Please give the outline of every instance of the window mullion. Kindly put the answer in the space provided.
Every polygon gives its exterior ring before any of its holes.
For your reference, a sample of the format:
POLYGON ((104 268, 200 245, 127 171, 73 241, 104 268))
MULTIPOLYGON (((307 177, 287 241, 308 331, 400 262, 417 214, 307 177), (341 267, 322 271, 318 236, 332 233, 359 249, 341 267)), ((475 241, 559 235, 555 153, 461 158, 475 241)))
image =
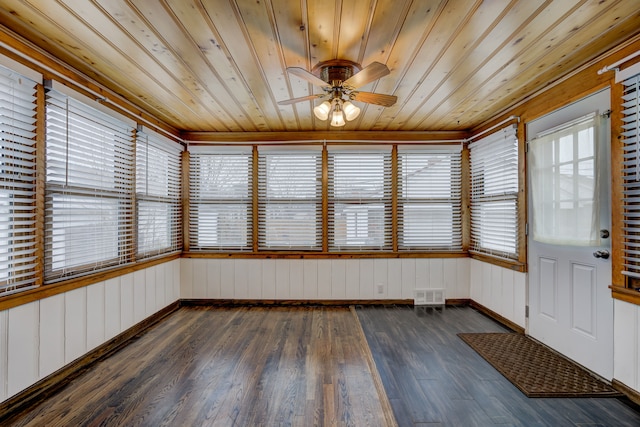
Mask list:
POLYGON ((256 253, 259 249, 259 231, 260 233, 259 225, 260 221, 259 202, 259 154, 257 145, 252 146, 252 168, 251 172, 252 188, 252 193, 251 208, 253 213, 252 218, 252 251, 256 253))
POLYGON ((392 249, 394 252, 398 252, 398 147, 394 143, 391 154, 391 227, 392 249))
POLYGON ((328 153, 326 145, 324 143, 322 151, 322 167, 321 172, 322 176, 321 181, 322 186, 321 191, 322 211, 321 209, 322 223, 321 231, 322 235, 322 252, 329 252, 329 221, 328 182, 328 153))

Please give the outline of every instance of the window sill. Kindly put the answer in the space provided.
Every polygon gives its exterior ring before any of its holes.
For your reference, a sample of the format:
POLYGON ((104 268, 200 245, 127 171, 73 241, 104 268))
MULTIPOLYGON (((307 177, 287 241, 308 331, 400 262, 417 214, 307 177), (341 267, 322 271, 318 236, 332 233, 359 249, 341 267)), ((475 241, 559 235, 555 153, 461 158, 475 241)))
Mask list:
POLYGON ((190 251, 192 252, 183 252, 182 257, 185 258, 250 259, 349 259, 372 258, 457 258, 468 257, 468 253, 463 251, 441 252, 412 252, 410 251, 402 252, 363 251, 359 252, 321 252, 281 251, 239 252, 190 251))
POLYGON ((0 297, 0 310, 4 310, 22 305, 59 294, 94 284, 103 281, 121 276, 129 273, 180 258, 180 253, 173 253, 173 254, 148 260, 139 261, 137 263, 102 271, 87 275, 40 286, 37 288, 0 297))
POLYGON ((473 259, 498 266, 515 271, 523 273, 527 273, 527 265, 518 261, 509 259, 503 258, 494 257, 480 253, 470 252, 469 256, 473 259))
POLYGON ((627 302, 636 305, 640 305, 640 292, 633 289, 612 285, 610 288, 612 292, 612 298, 627 302))

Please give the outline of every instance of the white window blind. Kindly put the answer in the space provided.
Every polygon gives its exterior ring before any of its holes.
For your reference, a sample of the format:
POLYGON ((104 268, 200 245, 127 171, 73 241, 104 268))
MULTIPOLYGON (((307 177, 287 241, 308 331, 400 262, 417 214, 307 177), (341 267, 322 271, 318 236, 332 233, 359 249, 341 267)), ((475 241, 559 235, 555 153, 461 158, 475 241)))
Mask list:
POLYGON ((146 258, 165 253, 178 251, 182 249, 181 216, 181 155, 183 148, 181 144, 169 140, 151 131, 136 133, 136 171, 137 235, 137 259, 146 258))
POLYGON ((252 155, 251 148, 231 148, 227 150, 204 147, 190 147, 190 224, 189 237, 191 250, 252 250, 252 155))
POLYGON ((640 278, 640 98, 639 94, 640 88, 640 75, 637 75, 623 82, 622 108, 623 114, 622 136, 623 150, 623 163, 622 167, 623 187, 624 255, 624 267, 623 274, 629 276, 632 281, 637 283, 640 278))
POLYGON ((461 147, 400 147, 398 149, 398 246, 400 250, 411 250, 416 249, 445 251, 450 250, 460 250, 462 245, 461 196, 461 147))
POLYGON ((269 147, 259 147, 259 249, 281 249, 320 250, 322 246, 322 190, 321 186, 322 160, 322 149, 310 147, 285 150, 269 147))
POLYGON ((57 279, 83 274, 113 266, 122 265, 132 261, 134 224, 132 202, 134 177, 133 150, 133 138, 134 128, 129 124, 54 90, 49 90, 46 99, 46 164, 45 279, 50 282, 57 279))
POLYGON ((518 146, 515 126, 510 126, 470 144, 471 206, 471 230, 472 250, 493 256, 517 259, 518 223, 517 197, 518 193, 518 146))
POLYGON ((35 111, 36 91, 34 82, 4 67, 0 67, 0 136, 1 140, 0 151, 0 295, 28 289, 36 285, 36 218, 35 205, 36 177, 35 173, 36 163, 36 115, 35 111))
POLYGON ((368 149, 360 148, 345 148, 338 146, 330 146, 328 152, 329 229, 328 234, 330 250, 391 250, 391 147, 384 147, 368 149))

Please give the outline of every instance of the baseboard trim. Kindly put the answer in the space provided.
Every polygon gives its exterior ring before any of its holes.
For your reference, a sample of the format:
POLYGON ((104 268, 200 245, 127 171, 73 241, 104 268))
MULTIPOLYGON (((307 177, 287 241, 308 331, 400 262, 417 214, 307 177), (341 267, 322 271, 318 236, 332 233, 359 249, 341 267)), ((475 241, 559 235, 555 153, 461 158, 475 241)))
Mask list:
POLYGON ((139 336, 152 326, 179 308, 180 302, 176 301, 99 346, 32 385, 19 393, 0 403, 0 423, 50 397, 71 381, 83 373, 98 361, 103 360, 127 345, 129 341, 139 336))
POLYGON ((469 299, 446 299, 445 301, 445 305, 448 306, 466 306, 470 305, 471 300, 469 299))
POLYGON ((490 309, 476 302, 477 301, 470 300, 468 305, 475 309, 493 319, 502 324, 513 331, 521 334, 525 334, 525 329, 514 322, 510 320, 490 309))
POLYGON ((375 300, 263 300, 241 299, 181 299, 179 303, 183 306, 206 306, 225 307, 248 306, 266 306, 285 307, 289 306, 293 307, 298 306, 336 306, 371 305, 409 305, 413 306, 413 299, 375 300))
POLYGON ((621 393, 625 394, 634 405, 634 409, 639 410, 640 402, 640 392, 630 387, 619 381, 614 378, 611 383, 612 387, 621 393))

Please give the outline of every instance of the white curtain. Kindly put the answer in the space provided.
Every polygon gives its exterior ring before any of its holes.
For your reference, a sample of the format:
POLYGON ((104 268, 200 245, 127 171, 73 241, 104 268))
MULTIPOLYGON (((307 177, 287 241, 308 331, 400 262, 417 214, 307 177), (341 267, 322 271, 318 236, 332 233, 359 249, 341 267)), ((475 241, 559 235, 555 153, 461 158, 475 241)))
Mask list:
POLYGON ((599 126, 599 117, 594 113, 546 131, 529 143, 531 199, 533 215, 532 228, 534 240, 544 243, 573 246, 599 246, 599 212, 597 162, 599 126))

